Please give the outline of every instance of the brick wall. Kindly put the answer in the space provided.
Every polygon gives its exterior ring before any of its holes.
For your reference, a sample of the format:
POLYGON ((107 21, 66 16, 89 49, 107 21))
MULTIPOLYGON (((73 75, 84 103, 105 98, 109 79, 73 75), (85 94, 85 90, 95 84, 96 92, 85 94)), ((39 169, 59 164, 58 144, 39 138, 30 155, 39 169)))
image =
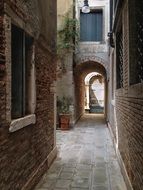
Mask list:
MULTIPOLYGON (((9 57, 7 49, 11 43, 10 34, 9 36, 4 28, 4 15, 0 15, 0 42, 1 40, 0 47, 0 68, 4 68, 4 71, 0 70, 0 190, 29 190, 33 188, 50 164, 48 157, 53 150, 55 145, 54 144, 54 92, 50 90, 52 85, 56 78, 56 60, 55 49, 53 46, 45 37, 48 33, 43 35, 42 31, 38 31, 38 26, 34 28, 32 32, 30 31, 34 38, 35 53, 36 81, 36 124, 27 126, 24 128, 12 133, 9 132, 10 122, 6 117, 7 113, 7 96, 9 97, 6 90, 9 86, 7 84, 7 80, 9 77, 8 71, 11 66, 11 62, 7 62, 7 67, 5 67, 6 61, 9 57), (7 38, 7 41, 4 39, 7 38), (1 65, 5 66, 3 67, 1 65)), ((16 14, 12 8, 12 13, 11 20, 17 20, 22 19, 22 16, 18 15, 23 12, 16 9, 18 9, 18 4, 10 4, 8 5, 17 7, 15 10, 19 14, 16 14)), ((52 25, 53 34, 56 34, 56 19, 54 17, 55 23, 55 27, 52 25)), ((56 16, 56 0, 52 5, 56 16)), ((21 1, 6 1, 12 3, 20 2, 21 1)), ((0 10, 2 7, 2 0, 0 4, 0 10)), ((34 8, 35 12, 39 9, 34 8)), ((48 17, 52 22, 52 18, 48 17)), ((49 28, 45 31, 48 32, 49 28)), ((27 24, 30 26, 30 23, 27 24)), ((56 37, 53 40, 55 41, 56 37)), ((35 14, 33 11, 33 15, 35 14)), ((10 31, 10 27, 8 30, 10 31)), ((51 34, 51 27, 50 32, 51 34)))
POLYGON ((143 152, 142 153, 143 141, 143 131, 142 129, 143 125, 142 121, 143 115, 143 100, 134 98, 130 98, 123 96, 117 96, 116 104, 117 118, 118 131, 119 139, 119 149, 124 162, 129 176, 132 184, 135 190, 140 190, 142 189, 142 185, 143 175, 142 177, 143 166, 142 162, 143 160, 142 156, 143 152))
MULTIPOLYGON (((130 32, 129 27, 133 24, 131 18, 132 17, 128 17, 128 12, 130 8, 132 16, 134 13, 127 1, 123 6, 121 10, 122 17, 118 17, 118 22, 121 18, 123 29, 123 53, 124 51, 123 58, 124 61, 123 66, 123 88, 119 89, 115 91, 116 95, 115 98, 116 118, 115 122, 117 122, 117 131, 118 136, 116 136, 118 140, 118 146, 119 150, 127 171, 130 180, 134 190, 142 190, 143 188, 143 147, 143 91, 143 84, 141 83, 134 85, 130 85, 130 80, 129 82, 130 77, 129 70, 132 60, 136 60, 135 56, 135 54, 133 54, 134 50, 129 51, 129 43, 133 50, 134 46, 132 38, 136 36, 131 36, 132 32, 130 32), (132 57, 130 55, 132 51, 132 57)), ((110 123, 114 131, 116 124, 110 118, 110 123)), ((134 72, 134 76, 138 73, 134 72)), ((132 0, 132 5, 134 4, 132 0)), ((136 62, 133 63, 136 64, 136 62)))
MULTIPOLYGON (((77 120, 83 115, 84 111, 84 93, 85 87, 84 82, 82 76, 78 77, 80 76, 77 76, 73 79, 75 79, 75 98, 76 96, 75 103, 75 120, 77 120)), ((79 73, 76 74, 79 75, 79 73)))
POLYGON ((0 90, 1 88, 0 93, 0 100, 1 98, 0 105, 0 120, 2 124, 3 124, 5 117, 4 108, 5 110, 4 104, 5 106, 5 92, 6 88, 5 81, 4 75, 5 77, 5 39, 4 24, 4 19, 2 15, 3 11, 3 8, 4 4, 2 0, 0 3, 0 90))

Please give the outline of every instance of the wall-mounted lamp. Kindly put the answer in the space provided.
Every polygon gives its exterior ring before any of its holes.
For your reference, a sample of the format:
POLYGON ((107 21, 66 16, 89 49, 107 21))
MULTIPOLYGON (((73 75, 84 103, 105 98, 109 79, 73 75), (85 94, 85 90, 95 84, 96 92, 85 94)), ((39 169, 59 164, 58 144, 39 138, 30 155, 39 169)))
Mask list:
POLYGON ((108 32, 109 41, 109 45, 113 48, 115 47, 113 35, 113 32, 108 32))
POLYGON ((82 12, 85 13, 89 13, 90 12, 89 3, 88 5, 88 0, 84 0, 84 4, 82 8, 82 12))

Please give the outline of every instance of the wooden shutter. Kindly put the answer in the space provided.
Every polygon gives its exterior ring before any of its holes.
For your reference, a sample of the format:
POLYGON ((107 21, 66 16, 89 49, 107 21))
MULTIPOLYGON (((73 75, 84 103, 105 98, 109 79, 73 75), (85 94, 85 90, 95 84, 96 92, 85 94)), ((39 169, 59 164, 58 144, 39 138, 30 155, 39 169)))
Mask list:
POLYGON ((81 13, 80 24, 80 37, 81 41, 102 41, 103 29, 103 17, 102 10, 97 10, 99 11, 95 11, 87 14, 83 13, 81 13))

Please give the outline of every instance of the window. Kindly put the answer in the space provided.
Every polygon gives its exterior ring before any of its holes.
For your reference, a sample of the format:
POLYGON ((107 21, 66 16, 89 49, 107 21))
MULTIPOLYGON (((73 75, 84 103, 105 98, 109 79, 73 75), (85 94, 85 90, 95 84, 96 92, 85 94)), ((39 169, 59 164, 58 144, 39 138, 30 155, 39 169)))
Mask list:
POLYGON ((11 66, 12 72, 12 79, 11 83, 12 89, 11 95, 12 93, 11 102, 12 106, 11 115, 12 119, 16 119, 22 117, 23 117, 29 114, 28 102, 29 86, 29 82, 30 68, 30 64, 31 54, 30 54, 33 41, 33 39, 28 35, 23 30, 19 28, 14 25, 12 25, 12 36, 11 40, 12 56, 12 68, 11 66))
POLYGON ((102 41, 103 39, 103 14, 102 10, 94 10, 87 14, 85 14, 81 12, 80 15, 80 40, 83 41, 102 41))
POLYGON ((112 79, 111 77, 112 89, 112 99, 114 99, 115 93, 114 95, 115 91, 114 84, 115 86, 114 81, 114 74, 115 76, 114 69, 114 53, 112 53, 112 57, 111 66, 111 75, 112 79))
POLYGON ((110 31, 112 31, 113 21, 113 0, 110 0, 110 31))
POLYGON ((130 62, 130 83, 131 85, 141 83, 143 83, 143 1, 141 2, 137 0, 135 2, 134 10, 132 12, 134 11, 135 16, 132 17, 132 26, 130 23, 131 29, 130 31, 131 45, 129 46, 133 47, 130 51, 131 56, 130 57, 132 58, 130 62), (133 48, 134 50, 134 51, 132 50, 133 48))
POLYGON ((118 0, 114 0, 114 9, 115 11, 118 1, 118 0))
POLYGON ((123 39, 122 28, 121 26, 119 31, 118 29, 118 32, 116 34, 116 69, 117 85, 117 89, 122 88, 123 86, 123 39))

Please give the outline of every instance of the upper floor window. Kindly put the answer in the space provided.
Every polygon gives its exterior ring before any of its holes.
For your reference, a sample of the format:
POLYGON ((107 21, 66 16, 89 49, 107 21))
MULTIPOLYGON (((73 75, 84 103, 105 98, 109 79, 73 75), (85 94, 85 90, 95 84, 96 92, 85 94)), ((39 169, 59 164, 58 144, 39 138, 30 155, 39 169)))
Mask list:
POLYGON ((100 43, 103 39, 103 14, 102 10, 94 10, 89 13, 87 14, 81 12, 80 15, 80 40, 83 41, 93 41, 91 42, 96 41, 94 42, 100 41, 100 43))
POLYGON ((12 82, 11 80, 12 88, 12 93, 11 91, 12 98, 11 96, 12 103, 11 101, 12 106, 11 115, 12 119, 16 119, 22 117, 29 114, 29 103, 28 96, 30 91, 29 86, 30 81, 31 57, 32 57, 30 51, 31 53, 32 42, 33 44, 33 39, 28 35, 21 29, 14 25, 12 25, 12 37, 11 41, 12 55, 12 67, 11 65, 12 73, 12 82))
POLYGON ((122 88, 123 86, 123 38, 122 27, 119 27, 121 28, 117 31, 116 36, 116 80, 117 78, 116 82, 117 80, 116 86, 117 84, 117 89, 122 88))
POLYGON ((143 83, 143 1, 136 0, 135 2, 135 6, 131 9, 135 16, 132 16, 132 20, 130 24, 130 31, 131 45, 130 52, 131 56, 130 65, 130 83, 131 85, 141 83, 143 83), (135 10, 132 10, 133 9, 135 10))
POLYGON ((118 1, 118 0, 114 0, 114 9, 115 11, 118 1))

